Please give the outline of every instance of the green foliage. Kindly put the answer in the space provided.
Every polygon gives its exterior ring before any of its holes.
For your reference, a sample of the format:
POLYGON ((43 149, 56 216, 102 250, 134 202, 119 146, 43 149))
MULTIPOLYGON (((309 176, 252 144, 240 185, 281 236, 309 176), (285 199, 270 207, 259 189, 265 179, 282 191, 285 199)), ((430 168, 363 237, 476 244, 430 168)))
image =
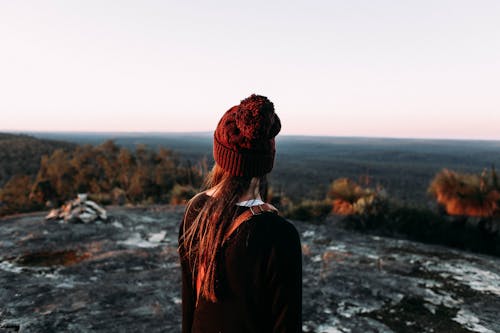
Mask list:
POLYGON ((331 204, 327 201, 323 201, 305 200, 296 205, 292 205, 287 209, 285 210, 284 215, 288 218, 295 220, 307 221, 317 223, 321 222, 328 216, 331 211, 331 204))

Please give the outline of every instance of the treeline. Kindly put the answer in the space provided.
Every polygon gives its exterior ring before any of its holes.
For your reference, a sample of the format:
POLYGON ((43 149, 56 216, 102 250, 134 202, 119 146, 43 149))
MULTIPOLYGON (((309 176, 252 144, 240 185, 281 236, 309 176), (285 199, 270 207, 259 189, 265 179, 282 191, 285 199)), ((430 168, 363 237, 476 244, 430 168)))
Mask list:
MULTIPOLYGON (((139 144, 133 149, 118 146, 111 140, 97 146, 85 145, 81 146, 36 139, 32 137, 0 134, 0 172, 7 179, 0 188, 0 216, 4 215, 55 207, 83 192, 88 193, 90 198, 102 204, 126 204, 183 203, 198 191, 207 169, 207 162, 199 161, 193 165, 170 150, 162 148, 155 150, 139 144)), ((299 200, 294 200, 294 191, 287 187, 288 193, 271 187, 268 196, 269 201, 278 206, 283 214, 292 219, 321 223, 329 215, 343 216, 342 221, 346 227, 374 231, 383 235, 409 238, 420 241, 443 244, 500 255, 500 181, 493 167, 479 174, 465 173, 444 169, 428 179, 422 179, 424 196, 429 197, 428 204, 419 206, 409 205, 400 200, 398 193, 388 192, 380 186, 372 186, 373 179, 367 176, 359 176, 358 181, 348 178, 339 178, 332 180, 327 189, 319 190, 315 198, 302 194, 299 200)), ((275 180, 299 183, 305 183, 283 177, 275 180)))
MULTIPOLYGON (((500 181, 493 165, 490 170, 485 169, 481 174, 462 173, 446 169, 441 171, 431 180, 427 190, 427 195, 435 199, 438 211, 451 216, 463 216, 483 218, 493 218, 500 217, 500 181)), ((298 211, 306 219, 314 219, 318 217, 324 217, 331 213, 339 215, 353 215, 366 216, 382 214, 393 206, 400 205, 396 197, 390 197, 384 188, 380 186, 370 187, 368 177, 362 178, 364 185, 348 178, 340 178, 333 181, 324 196, 325 200, 312 200, 307 198, 296 204, 283 193, 276 195, 271 192, 271 197, 275 204, 282 206, 290 217, 294 217, 298 211), (309 210, 309 214, 305 211, 309 210)))
POLYGON ((344 227, 362 231, 369 231, 380 235, 400 238, 402 237, 423 242, 445 245, 500 256, 500 182, 493 166, 490 170, 485 170, 480 174, 461 173, 445 169, 435 175, 429 184, 427 192, 435 201, 434 207, 402 205, 396 198, 391 198, 383 188, 377 187, 363 186, 352 180, 345 178, 338 179, 332 182, 324 200, 305 200, 297 204, 292 203, 287 197, 274 196, 275 203, 282 206, 282 210, 289 218, 319 223, 332 213, 341 217, 340 222, 344 227))
POLYGON ((43 155, 49 155, 57 149, 71 150, 75 148, 76 144, 61 141, 40 139, 27 135, 4 133, 0 133, 0 188, 10 179, 17 174, 21 174, 33 176, 38 172, 40 165, 40 160, 43 155))
POLYGON ((41 156, 39 169, 35 177, 22 173, 14 176, 6 183, 0 191, 0 215, 3 215, 61 205, 64 201, 74 198, 77 193, 88 193, 92 199, 104 204, 147 203, 147 204, 158 203, 180 202, 194 193, 195 189, 201 185, 204 168, 202 164, 194 166, 180 160, 178 156, 172 151, 162 148, 157 151, 152 150, 143 145, 137 145, 135 150, 131 150, 117 146, 113 141, 108 141, 98 146, 85 145, 70 149, 56 149, 52 154, 41 156))

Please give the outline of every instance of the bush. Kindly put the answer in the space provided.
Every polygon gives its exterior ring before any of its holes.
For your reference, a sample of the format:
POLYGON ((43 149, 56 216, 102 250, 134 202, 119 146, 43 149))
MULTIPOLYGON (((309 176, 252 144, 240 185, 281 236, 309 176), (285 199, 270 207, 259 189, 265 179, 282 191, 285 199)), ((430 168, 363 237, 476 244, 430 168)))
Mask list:
POLYGON ((328 215, 331 211, 331 204, 327 201, 318 201, 306 200, 297 205, 292 205, 289 209, 285 211, 284 215, 288 218, 296 220, 315 222, 318 223, 323 221, 328 215))
POLYGON ((500 215, 500 188, 495 170, 493 166, 489 174, 486 170, 480 175, 475 174, 459 173, 446 169, 437 174, 430 184, 428 191, 431 195, 435 197, 438 203, 444 207, 447 214, 452 215, 460 215, 486 217, 492 217, 496 215, 500 215))
POLYGON ((101 205, 108 205, 112 203, 113 202, 112 197, 113 196, 109 193, 91 193, 88 195, 88 199, 93 201, 101 205))
POLYGON ((341 223, 345 228, 361 231, 369 231, 384 236, 409 239, 422 242, 450 246, 462 249, 500 256, 500 221, 493 219, 480 219, 476 221, 471 218, 442 216, 430 209, 419 207, 394 206, 384 214, 371 216, 351 215, 346 217, 341 223))
POLYGON ((175 184, 171 192, 171 196, 170 203, 175 205, 180 204, 184 204, 195 195, 196 195, 197 191, 195 188, 189 185, 183 185, 175 184))
POLYGON ((340 215, 365 214, 378 214, 384 211, 387 205, 386 194, 383 189, 364 188, 360 186, 355 182, 347 178, 341 178, 334 181, 331 186, 327 196, 332 202, 332 208, 333 212, 340 215))

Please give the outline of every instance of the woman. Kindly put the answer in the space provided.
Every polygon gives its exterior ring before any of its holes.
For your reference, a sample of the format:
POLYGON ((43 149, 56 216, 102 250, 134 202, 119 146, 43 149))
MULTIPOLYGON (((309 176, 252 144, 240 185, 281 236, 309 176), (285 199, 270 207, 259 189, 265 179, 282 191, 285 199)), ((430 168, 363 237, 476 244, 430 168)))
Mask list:
POLYGON ((182 332, 216 332, 231 333, 260 332, 301 332, 302 271, 300 238, 295 227, 277 214, 276 209, 263 201, 267 190, 266 175, 272 170, 275 153, 275 137, 281 129, 280 120, 274 111, 274 106, 265 96, 252 95, 226 112, 221 119, 214 134, 214 152, 215 166, 206 180, 206 190, 193 197, 188 204, 179 232, 179 251, 182 269, 182 332))

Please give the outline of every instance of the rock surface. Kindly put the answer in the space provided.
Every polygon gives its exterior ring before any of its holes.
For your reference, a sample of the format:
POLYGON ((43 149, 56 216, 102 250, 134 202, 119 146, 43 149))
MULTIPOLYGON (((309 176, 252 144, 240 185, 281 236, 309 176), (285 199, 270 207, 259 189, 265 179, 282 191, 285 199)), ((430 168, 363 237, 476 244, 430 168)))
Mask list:
MULTIPOLYGON (((110 208, 108 223, 82 224, 67 224, 44 220, 44 213, 38 213, 0 219, 0 332, 180 332, 180 269, 177 257, 177 229, 184 207, 153 206, 145 208, 110 208)), ((304 291, 303 332, 500 332, 500 259, 406 241, 354 233, 337 227, 332 219, 323 226, 295 222, 302 238, 304 267, 304 291)))

